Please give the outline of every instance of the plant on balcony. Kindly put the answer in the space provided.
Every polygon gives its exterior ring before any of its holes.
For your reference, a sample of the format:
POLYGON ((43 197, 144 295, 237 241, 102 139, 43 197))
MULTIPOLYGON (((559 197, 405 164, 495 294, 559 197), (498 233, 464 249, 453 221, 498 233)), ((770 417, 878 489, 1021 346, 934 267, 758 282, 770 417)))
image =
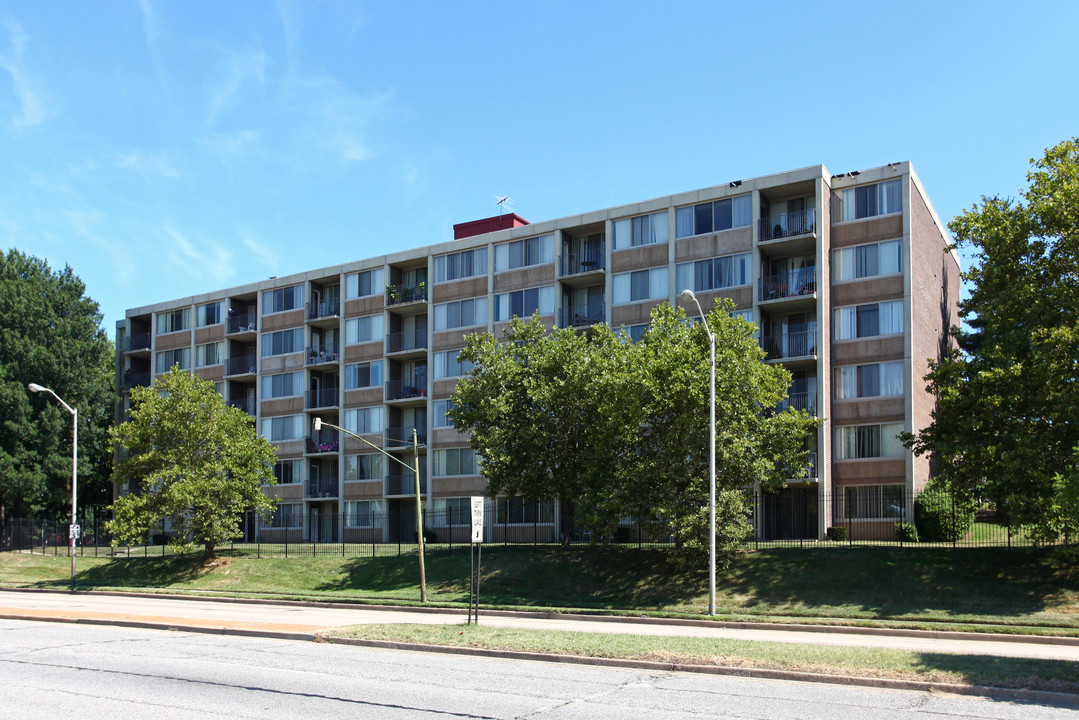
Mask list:
POLYGON ((400 288, 394 284, 388 284, 386 287, 386 300, 387 304, 394 304, 402 302, 402 296, 400 288))
POLYGON ((417 290, 417 299, 422 300, 426 300, 426 281, 422 281, 418 283, 417 290))

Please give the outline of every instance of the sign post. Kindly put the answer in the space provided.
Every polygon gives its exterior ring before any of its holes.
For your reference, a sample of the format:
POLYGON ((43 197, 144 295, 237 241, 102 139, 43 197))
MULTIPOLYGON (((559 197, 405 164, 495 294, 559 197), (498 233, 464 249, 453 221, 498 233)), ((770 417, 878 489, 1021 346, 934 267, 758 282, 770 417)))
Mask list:
POLYGON ((484 525, 484 496, 472 496, 470 500, 471 520, 471 532, 470 555, 471 563, 469 589, 470 593, 469 610, 467 624, 471 624, 473 617, 478 626, 479 595, 484 525))

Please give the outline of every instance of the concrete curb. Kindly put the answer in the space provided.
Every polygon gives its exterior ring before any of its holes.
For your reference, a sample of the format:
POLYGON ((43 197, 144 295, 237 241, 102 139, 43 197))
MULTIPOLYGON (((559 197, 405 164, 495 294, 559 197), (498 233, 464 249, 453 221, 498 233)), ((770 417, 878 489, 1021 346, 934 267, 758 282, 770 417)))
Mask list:
MULTIPOLYGON (((667 625, 690 627, 761 630, 785 630, 816 633, 828 633, 841 632, 847 634, 873 636, 923 638, 1072 646, 1079 646, 1079 637, 1052 636, 886 628, 874 628, 845 625, 823 625, 799 623, 760 623, 737 621, 717 621, 682 618, 661 618, 638 616, 598 615, 541 611, 492 610, 482 610, 483 616, 530 618, 649 625, 667 625)), ((124 597, 138 597, 180 600, 225 602, 241 604, 258 604, 341 609, 352 609, 356 608, 425 614, 446 614, 466 616, 468 611, 458 608, 362 604, 346 602, 223 597, 210 595, 196 595, 98 590, 74 591, 60 589, 0 588, 0 592, 22 592, 68 594, 87 594, 124 597)))

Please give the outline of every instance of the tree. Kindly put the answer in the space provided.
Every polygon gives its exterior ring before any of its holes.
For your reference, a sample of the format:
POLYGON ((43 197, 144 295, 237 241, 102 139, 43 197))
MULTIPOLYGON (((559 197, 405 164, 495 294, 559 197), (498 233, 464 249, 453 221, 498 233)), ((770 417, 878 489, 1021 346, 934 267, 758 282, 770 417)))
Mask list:
POLYGON ((28 383, 37 383, 50 388, 79 411, 79 498, 81 506, 103 506, 111 497, 109 470, 111 462, 107 431, 112 421, 114 402, 113 347, 101 326, 102 317, 97 303, 85 295, 85 286, 69 267, 54 273, 46 262, 12 249, 0 256, 0 486, 0 520, 7 516, 65 517, 70 510, 71 448, 72 434, 71 415, 47 395, 30 393, 28 383))
POLYGON ((1074 138, 1046 151, 1028 175, 1029 186, 1019 202, 993 196, 953 219, 949 225, 957 245, 973 254, 973 262, 963 275, 970 288, 970 296, 960 302, 960 315, 966 327, 954 329, 959 347, 931 368, 927 380, 939 403, 930 426, 909 439, 918 454, 933 453, 941 467, 940 482, 954 492, 993 501, 1009 526, 1031 524, 1044 540, 1075 534, 1079 521, 1075 472, 1079 434, 1079 233, 1079 145, 1074 138))
POLYGON ((227 406, 212 384, 174 367, 151 387, 132 388, 130 420, 112 429, 110 436, 119 454, 112 477, 116 483, 129 483, 134 491, 119 498, 112 506, 113 516, 107 527, 115 542, 141 542, 166 519, 171 521, 174 534, 169 543, 180 546, 202 544, 208 558, 213 556, 216 545, 239 536, 242 514, 251 510, 266 520, 276 504, 262 491, 262 484, 274 484, 275 449, 257 433, 248 415, 241 410, 227 406))
MULTIPOLYGON (((451 417, 459 430, 471 433, 473 447, 479 452, 491 494, 520 494, 531 500, 557 497, 572 512, 563 514, 563 537, 568 537, 575 519, 608 536, 625 516, 646 518, 685 548, 707 549, 708 459, 708 342, 703 327, 687 323, 683 311, 664 304, 653 311, 650 327, 640 343, 599 324, 587 334, 559 329, 548 332, 538 318, 512 321, 502 344, 489 334, 471 335, 461 357, 475 364, 471 375, 458 382, 451 417)), ((763 364, 751 323, 730 316, 731 305, 723 303, 708 314, 709 325, 717 335, 717 526, 728 551, 744 537, 747 528, 744 489, 760 482, 766 489, 778 486, 794 467, 806 467, 805 436, 816 422, 801 412, 774 413, 791 380, 784 368, 763 364)))

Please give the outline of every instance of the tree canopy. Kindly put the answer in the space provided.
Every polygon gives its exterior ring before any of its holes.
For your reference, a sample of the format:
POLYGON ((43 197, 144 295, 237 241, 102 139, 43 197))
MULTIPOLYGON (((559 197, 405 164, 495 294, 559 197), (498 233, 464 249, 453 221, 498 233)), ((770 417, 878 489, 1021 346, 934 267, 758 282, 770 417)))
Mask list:
POLYGON ((102 506, 112 497, 109 476, 111 457, 107 435, 114 408, 113 346, 101 326, 102 317, 97 303, 85 295, 85 285, 69 267, 54 272, 45 261, 11 249, 0 255, 0 494, 0 516, 64 517, 70 510, 72 443, 72 416, 49 395, 28 391, 29 382, 46 386, 79 411, 79 498, 81 506, 102 506))
MULTIPOLYGON (((521 495, 530 500, 560 499, 563 537, 568 537, 575 524, 610 533, 627 515, 649 520, 659 533, 673 535, 682 547, 707 548, 709 371, 709 344, 703 326, 687 322, 683 311, 665 304, 654 309, 648 331, 638 343, 599 324, 586 335, 567 328, 548 331, 538 317, 512 320, 502 343, 489 333, 471 335, 460 358, 475 364, 470 375, 459 380, 450 417, 458 429, 470 433, 473 447, 479 453, 491 495, 521 495)), ((731 306, 723 303, 708 313, 709 326, 717 336, 717 480, 720 535, 731 544, 742 539, 747 529, 743 490, 757 483, 772 490, 789 476, 802 477, 807 460, 804 440, 816 421, 800 411, 774 412, 789 388, 790 376, 782 367, 765 364, 750 322, 730 315, 731 306)))
POLYGON ((213 555, 215 546, 240 535, 242 515, 249 510, 266 520, 276 504, 261 490, 264 484, 274 484, 275 449, 258 433, 246 412, 227 406, 211 382, 200 379, 174 366, 170 372, 158 378, 153 387, 132 388, 130 420, 112 429, 110 436, 119 454, 112 477, 116 483, 128 483, 132 491, 118 499, 112 507, 113 517, 107 527, 115 542, 141 542, 167 518, 171 523, 170 543, 177 545, 202 544, 208 557, 213 555))
POLYGON ((940 481, 952 490, 994 502, 1010 525, 1033 524, 1045 540, 1074 533, 1079 525, 1079 476, 1076 472, 1079 441, 1079 265, 1079 145, 1074 138, 1046 151, 1027 176, 1029 186, 1019 199, 985 198, 949 223, 957 246, 974 258, 963 274, 971 295, 960 302, 960 315, 966 326, 955 330, 959 348, 933 367, 926 380, 939 402, 931 425, 912 439, 916 452, 934 454, 941 465, 940 481))

